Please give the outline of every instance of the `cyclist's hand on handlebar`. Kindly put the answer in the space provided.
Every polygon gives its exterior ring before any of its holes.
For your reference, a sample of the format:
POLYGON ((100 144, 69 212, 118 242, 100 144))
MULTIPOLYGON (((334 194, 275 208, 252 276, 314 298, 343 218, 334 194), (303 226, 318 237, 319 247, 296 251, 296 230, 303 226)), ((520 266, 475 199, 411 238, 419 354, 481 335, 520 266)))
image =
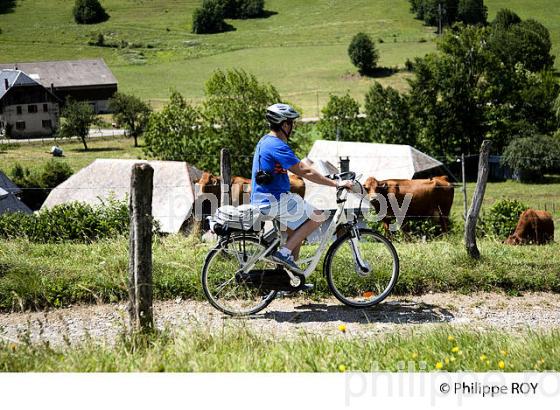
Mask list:
POLYGON ((352 190, 354 183, 353 181, 349 180, 338 180, 337 183, 337 188, 344 188, 348 190, 352 190))

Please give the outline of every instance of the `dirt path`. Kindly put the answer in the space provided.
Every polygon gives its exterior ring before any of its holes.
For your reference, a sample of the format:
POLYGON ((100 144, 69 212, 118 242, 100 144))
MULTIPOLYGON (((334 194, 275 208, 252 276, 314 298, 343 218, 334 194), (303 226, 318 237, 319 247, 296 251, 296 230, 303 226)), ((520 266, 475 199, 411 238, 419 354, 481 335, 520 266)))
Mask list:
MULTIPOLYGON (((528 293, 519 297, 510 297, 494 293, 480 293, 469 295, 442 293, 410 297, 399 297, 391 298, 375 309, 356 310, 343 306, 333 299, 317 301, 301 297, 275 300, 263 313, 250 318, 236 319, 226 317, 205 302, 176 300, 156 303, 155 312, 158 327, 203 326, 213 330, 221 329, 225 326, 244 326, 270 335, 293 336, 305 332, 323 335, 339 335, 338 325, 345 324, 349 334, 364 337, 390 331, 400 331, 416 327, 437 326, 443 324, 464 325, 481 330, 493 327, 505 328, 509 331, 521 328, 560 328, 560 295, 548 293, 528 293)), ((78 306, 46 312, 0 314, 0 337, 15 341, 22 332, 26 333, 35 341, 46 340, 54 344, 64 343, 65 337, 73 343, 84 339, 88 334, 96 339, 111 342, 128 321, 124 304, 78 306)))

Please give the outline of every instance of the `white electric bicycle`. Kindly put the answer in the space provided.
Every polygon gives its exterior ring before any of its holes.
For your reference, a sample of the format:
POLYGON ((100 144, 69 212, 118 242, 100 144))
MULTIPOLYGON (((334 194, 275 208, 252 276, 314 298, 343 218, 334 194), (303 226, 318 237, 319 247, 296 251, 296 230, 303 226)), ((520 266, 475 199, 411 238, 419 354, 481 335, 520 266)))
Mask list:
MULTIPOLYGON (((350 219, 343 208, 349 192, 345 189, 340 187, 337 191, 337 209, 313 256, 296 261, 302 270, 288 269, 269 258, 283 243, 280 224, 277 220, 273 220, 273 229, 265 233, 263 229, 256 231, 234 230, 224 232, 220 237, 218 243, 207 255, 202 271, 202 287, 207 298, 214 307, 227 314, 236 316, 255 314, 268 306, 280 292, 289 294, 302 289, 306 280, 317 267, 327 246, 336 233, 337 237, 327 250, 323 266, 323 271, 330 289, 334 296, 343 303, 354 308, 364 308, 373 306, 384 300, 391 292, 397 281, 399 273, 399 261, 397 253, 391 242, 381 234, 370 229, 358 227, 358 218, 354 213, 350 219)), ((350 180, 357 184, 355 172, 346 172, 329 176, 333 179, 350 180)))

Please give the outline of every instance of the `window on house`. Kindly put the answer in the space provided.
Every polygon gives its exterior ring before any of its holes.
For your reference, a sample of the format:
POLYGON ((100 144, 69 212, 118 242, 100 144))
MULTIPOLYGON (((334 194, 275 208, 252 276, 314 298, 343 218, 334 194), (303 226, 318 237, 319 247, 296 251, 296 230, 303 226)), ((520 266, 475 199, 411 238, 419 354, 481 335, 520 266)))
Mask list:
POLYGON ((42 127, 45 128, 52 128, 52 124, 51 120, 42 120, 42 127))
POLYGON ((43 112, 48 112, 48 104, 43 104, 43 112))
POLYGON ((21 115, 22 113, 22 108, 21 106, 17 106, 16 111, 17 111, 17 115, 21 115))
POLYGON ((28 105, 28 113, 36 113, 38 112, 37 107, 37 105, 28 105))
POLYGON ((16 123, 16 130, 25 130, 26 127, 26 123, 23 121, 19 121, 17 122, 16 123))

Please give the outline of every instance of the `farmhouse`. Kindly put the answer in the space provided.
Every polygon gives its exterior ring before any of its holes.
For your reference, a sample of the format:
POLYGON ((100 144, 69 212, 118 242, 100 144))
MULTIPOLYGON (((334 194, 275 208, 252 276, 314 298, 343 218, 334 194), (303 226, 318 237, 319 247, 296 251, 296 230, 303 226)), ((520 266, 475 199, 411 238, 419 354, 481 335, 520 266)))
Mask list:
POLYGON ((0 73, 0 134, 9 137, 38 136, 51 136, 58 125, 59 107, 59 99, 49 90, 20 70, 2 69, 0 73))
POLYGON ((0 172, 0 215, 7 212, 14 212, 33 213, 23 202, 21 202, 17 196, 22 190, 14 184, 1 170, 0 172))
POLYGON ((51 208, 59 204, 77 201, 97 205, 112 198, 118 200, 126 200, 130 193, 130 183, 132 168, 135 163, 148 162, 154 169, 153 192, 152 206, 154 218, 159 222, 161 231, 167 233, 176 233, 187 228, 188 220, 193 211, 196 196, 194 184, 200 177, 202 173, 197 169, 184 162, 172 161, 150 161, 111 159, 97 159, 51 191, 41 209, 51 208))
POLYGON ((117 90, 117 80, 102 58, 89 60, 53 61, 0 64, 0 69, 12 69, 24 71, 28 76, 49 89, 64 103, 69 96, 78 101, 84 101, 91 104, 96 113, 103 113, 108 111, 108 101, 117 90))

